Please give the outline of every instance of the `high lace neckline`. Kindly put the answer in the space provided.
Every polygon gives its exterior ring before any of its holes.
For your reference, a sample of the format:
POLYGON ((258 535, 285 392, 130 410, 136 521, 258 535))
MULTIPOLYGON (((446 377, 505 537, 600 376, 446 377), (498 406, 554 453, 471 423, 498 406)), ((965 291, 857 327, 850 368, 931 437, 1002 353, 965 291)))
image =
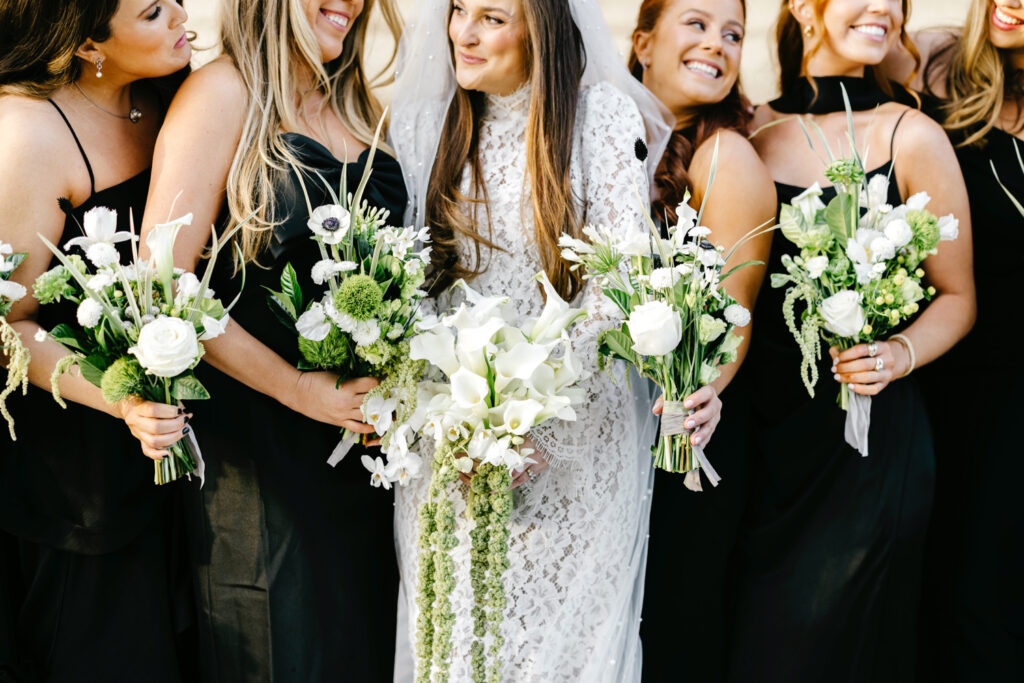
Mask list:
POLYGON ((514 118, 524 118, 528 115, 530 96, 530 85, 527 81, 511 94, 503 95, 486 94, 485 99, 485 108, 484 119, 489 120, 498 120, 514 118))

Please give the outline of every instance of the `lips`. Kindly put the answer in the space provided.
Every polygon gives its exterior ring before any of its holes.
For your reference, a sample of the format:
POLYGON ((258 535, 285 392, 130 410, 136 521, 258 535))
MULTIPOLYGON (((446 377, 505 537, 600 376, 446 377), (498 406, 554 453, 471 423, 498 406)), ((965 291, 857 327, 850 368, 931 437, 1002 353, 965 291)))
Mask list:
POLYGON ((1007 13, 996 6, 992 15, 992 23, 998 28, 1002 30, 1013 30, 1019 28, 1024 22, 1024 20, 1019 19, 1007 13))
POLYGON ((349 24, 350 18, 347 14, 321 8, 320 13, 330 25, 342 32, 346 31, 349 24))
POLYGON ((486 61, 482 58, 477 57, 467 54, 463 52, 459 52, 459 57, 462 62, 468 65, 476 65, 484 63, 486 61))
POLYGON ((188 42, 186 33, 183 33, 179 39, 174 45, 174 49, 179 49, 185 46, 188 42))

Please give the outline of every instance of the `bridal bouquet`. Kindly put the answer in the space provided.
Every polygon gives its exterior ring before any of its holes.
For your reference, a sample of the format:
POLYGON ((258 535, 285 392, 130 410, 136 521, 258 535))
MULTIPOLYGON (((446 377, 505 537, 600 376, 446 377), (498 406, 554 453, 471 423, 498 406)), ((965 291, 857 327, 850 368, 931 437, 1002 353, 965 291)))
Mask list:
MULTIPOLYGON (((422 432, 435 444, 428 498, 420 508, 417 644, 417 681, 447 681, 452 646, 454 563, 449 553, 457 546, 454 509, 447 488, 462 474, 476 473, 469 488, 467 514, 476 524, 470 533, 474 628, 473 659, 474 681, 498 680, 502 658, 501 624, 506 601, 502 576, 508 565, 508 522, 512 509, 511 474, 531 463, 531 450, 523 447, 528 431, 550 419, 576 420, 573 404, 581 399, 574 387, 582 378, 582 367, 572 350, 567 331, 570 326, 587 315, 585 310, 569 308, 542 273, 538 277, 547 296, 542 314, 518 327, 504 297, 482 297, 460 280, 456 285, 464 290, 467 301, 439 320, 421 323, 423 333, 412 339, 411 358, 423 359, 444 376, 444 381, 431 384, 427 392, 433 394, 422 408, 422 432), (488 673, 484 639, 489 632, 491 664, 488 673)), ((419 425, 408 423, 401 428, 404 436, 419 425)), ((377 470, 384 469, 378 457, 377 470)))
MULTIPOLYGON (((76 365, 84 378, 101 388, 105 400, 112 405, 130 396, 175 406, 178 401, 206 399, 210 396, 192 371, 203 356, 203 341, 222 335, 229 321, 227 310, 208 287, 219 245, 214 234, 211 258, 203 279, 173 266, 173 247, 178 231, 193 220, 191 214, 153 229, 145 241, 152 254, 148 262, 138 259, 135 234, 117 231, 117 212, 98 206, 84 216, 84 235, 70 240, 63 249, 81 248, 87 258, 64 252, 41 236, 60 263, 36 279, 33 292, 43 306, 66 299, 77 304, 77 325, 59 324, 48 335, 72 352, 57 364, 51 379, 55 400, 64 407, 59 391, 59 377, 76 365), (134 262, 122 265, 116 243, 130 241, 134 262)), ((172 455, 155 464, 155 484, 165 484, 194 472, 203 477, 202 458, 193 432, 189 433, 168 449, 172 455)))
MULTIPOLYGON (((780 210, 780 229, 784 237, 801 249, 799 255, 781 257, 786 272, 771 274, 771 285, 776 288, 787 287, 783 308, 784 318, 802 353, 801 375, 811 397, 818 378, 817 362, 821 357, 821 340, 844 350, 861 343, 873 343, 915 316, 922 300, 929 300, 936 290, 922 282, 926 273, 920 266, 929 255, 936 253, 939 241, 956 239, 959 222, 951 214, 940 219, 925 209, 930 200, 926 192, 918 193, 897 208, 885 203, 890 179, 880 174, 866 180, 862 161, 855 151, 852 158, 832 159, 825 173, 838 192, 827 206, 820 200, 822 190, 816 183, 780 210), (798 317, 796 303, 802 301, 804 306, 798 317)), ((864 456, 868 455, 868 435, 870 423, 870 397, 851 393, 844 383, 840 389, 839 404, 847 413, 845 433, 847 442, 864 456)), ((855 149, 851 132, 851 149, 855 149)))
MULTIPOLYGON (((315 241, 322 257, 312 268, 311 279, 316 286, 327 286, 323 296, 306 304, 294 268, 288 263, 281 276, 281 291, 271 291, 267 299, 271 309, 297 336, 302 359, 300 370, 328 369, 344 377, 378 376, 383 382, 367 394, 363 405, 364 418, 375 428, 385 450, 389 448, 393 433, 416 409, 417 386, 425 364, 409 358, 409 342, 420 314, 426 265, 430 260, 430 247, 417 250, 417 245, 430 241, 428 229, 386 227, 388 211, 371 207, 361 198, 372 171, 372 161, 378 144, 375 138, 357 191, 341 198, 328 187, 333 203, 315 208, 308 204, 310 238, 315 241)), ((343 429, 343 438, 327 462, 335 466, 353 446, 358 435, 343 429)), ((347 184, 343 173, 342 188, 347 184)))
POLYGON ((11 439, 16 440, 13 418, 7 408, 6 399, 20 387, 23 394, 27 392, 28 384, 27 370, 30 358, 28 351, 22 343, 19 335, 5 318, 15 303, 27 294, 25 287, 9 279, 13 272, 27 256, 25 252, 14 253, 12 245, 0 242, 0 351, 8 358, 7 377, 4 388, 0 393, 0 413, 7 422, 11 439))
POLYGON ((650 237, 637 233, 622 239, 605 227, 585 227, 586 241, 564 235, 559 239, 563 258, 573 263, 572 269, 585 267, 585 279, 597 278, 605 296, 615 304, 626 318, 618 328, 605 331, 600 338, 599 360, 620 359, 635 367, 640 375, 654 381, 663 392, 664 401, 661 434, 654 447, 654 466, 670 472, 686 474, 684 484, 693 491, 701 491, 699 472, 701 468, 714 486, 721 480, 699 446, 693 446, 684 424, 689 411, 682 405, 685 397, 718 378, 721 366, 735 361, 742 338, 733 331, 750 323, 750 313, 725 292, 721 283, 731 274, 752 263, 743 263, 723 273, 723 267, 742 242, 726 253, 707 239, 711 230, 700 225, 700 214, 687 205, 688 198, 677 207, 678 223, 668 229, 668 239, 661 239, 652 223, 650 237))

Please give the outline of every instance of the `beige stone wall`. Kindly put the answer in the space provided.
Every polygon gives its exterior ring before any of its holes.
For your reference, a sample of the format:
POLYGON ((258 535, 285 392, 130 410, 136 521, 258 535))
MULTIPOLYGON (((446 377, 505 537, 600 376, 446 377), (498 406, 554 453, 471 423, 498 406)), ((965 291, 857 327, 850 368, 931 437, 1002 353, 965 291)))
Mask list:
MULTIPOLYGON (((743 79, 747 92, 756 103, 773 97, 776 79, 769 37, 779 4, 774 0, 748 0, 748 27, 743 66, 743 79)), ((915 28, 938 25, 955 24, 962 21, 971 0, 916 0, 910 24, 915 28)), ((629 38, 640 2, 636 0, 600 0, 606 17, 624 56, 628 50, 629 38)), ((201 44, 214 44, 216 33, 214 17, 219 0, 184 0, 191 17, 190 24, 199 34, 201 44)), ((411 16, 417 5, 416 0, 398 0, 405 17, 411 16)), ((374 53, 384 53, 388 47, 388 40, 380 35, 374 37, 375 45, 374 53)), ((203 61, 210 53, 197 53, 197 61, 203 61)))

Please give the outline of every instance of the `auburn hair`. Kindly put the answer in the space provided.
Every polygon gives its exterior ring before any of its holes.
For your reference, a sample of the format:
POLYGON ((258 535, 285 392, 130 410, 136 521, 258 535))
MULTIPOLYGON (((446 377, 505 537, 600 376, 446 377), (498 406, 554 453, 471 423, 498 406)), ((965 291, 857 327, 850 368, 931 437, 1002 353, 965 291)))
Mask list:
MULTIPOLYGON (((701 106, 694 112, 695 116, 673 130, 665 152, 657 168, 654 179, 657 195, 652 204, 652 215, 655 219, 662 220, 666 226, 675 224, 678 219, 676 209, 684 201, 687 192, 694 192, 688 170, 697 149, 720 130, 725 129, 737 130, 745 133, 752 119, 751 105, 743 93, 738 77, 736 82, 724 99, 717 103, 701 106)), ((653 32, 665 11, 675 0, 642 0, 633 35, 653 32)), ((643 67, 634 48, 629 56, 629 68, 633 76, 643 82, 643 67)), ((746 6, 745 0, 739 0, 745 16, 746 6)))
MULTIPOLYGON (((807 78, 816 92, 816 86, 807 73, 807 66, 810 59, 820 48, 825 31, 822 16, 823 10, 829 0, 808 0, 814 9, 815 17, 813 25, 814 31, 806 40, 810 44, 806 50, 802 27, 790 10, 790 0, 782 0, 776 27, 777 52, 780 69, 780 90, 784 95, 798 85, 801 78, 807 78)), ((904 87, 914 79, 920 69, 921 56, 905 28, 911 12, 911 0, 902 0, 902 8, 904 20, 900 28, 900 43, 915 61, 915 68, 905 82, 904 87)), ((895 90, 879 65, 868 65, 865 71, 865 78, 890 97, 895 97, 895 90)), ((916 100, 917 95, 911 92, 916 100)))
MULTIPOLYGON (((561 258, 558 238, 564 233, 581 238, 582 231, 570 179, 570 165, 580 87, 586 59, 581 34, 570 13, 569 3, 564 0, 521 0, 527 32, 525 42, 530 101, 526 132, 527 169, 526 178, 534 221, 534 238, 544 272, 562 297, 571 301, 582 289, 582 275, 561 258)), ((432 262, 438 277, 433 291, 439 291, 458 278, 471 279, 485 270, 484 252, 498 248, 490 238, 490 220, 478 149, 480 120, 484 110, 484 94, 457 87, 448 111, 426 196, 426 224, 432 227, 432 262), (471 239, 475 246, 474 263, 462 263, 456 246, 460 235, 471 239), (463 174, 467 166, 471 175, 468 195, 461 191, 463 174), (487 237, 480 233, 481 209, 487 225, 487 237)))

